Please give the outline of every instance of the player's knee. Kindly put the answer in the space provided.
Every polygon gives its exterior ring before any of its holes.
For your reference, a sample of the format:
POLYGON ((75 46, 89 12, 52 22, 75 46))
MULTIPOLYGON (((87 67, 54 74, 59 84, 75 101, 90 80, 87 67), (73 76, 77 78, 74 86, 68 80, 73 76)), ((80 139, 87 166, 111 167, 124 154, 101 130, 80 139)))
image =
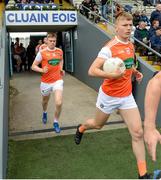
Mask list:
POLYGON ((101 129, 103 127, 100 125, 95 124, 95 128, 97 129, 101 129))
POLYGON ((143 129, 141 128, 142 129, 138 129, 134 130, 134 132, 132 136, 133 140, 137 141, 143 139, 143 129))
POLYGON ((45 96, 44 98, 43 96, 42 103, 46 105, 47 103, 48 105, 49 97, 45 96))
POLYGON ((93 119, 89 119, 85 122, 87 123, 89 128, 96 129, 101 129, 103 127, 101 125, 97 125, 99 124, 93 119))
POLYGON ((48 100, 43 100, 42 104, 45 105, 49 104, 48 103, 48 100))
POLYGON ((62 101, 60 100, 56 101, 55 103, 57 107, 61 107, 62 105, 62 101))

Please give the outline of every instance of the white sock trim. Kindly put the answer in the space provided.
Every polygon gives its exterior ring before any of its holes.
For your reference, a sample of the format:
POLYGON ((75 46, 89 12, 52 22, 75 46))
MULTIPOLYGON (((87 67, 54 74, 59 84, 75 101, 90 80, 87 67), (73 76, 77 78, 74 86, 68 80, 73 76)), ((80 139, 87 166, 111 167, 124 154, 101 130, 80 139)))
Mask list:
POLYGON ((58 123, 58 120, 56 119, 54 119, 54 123, 58 123))

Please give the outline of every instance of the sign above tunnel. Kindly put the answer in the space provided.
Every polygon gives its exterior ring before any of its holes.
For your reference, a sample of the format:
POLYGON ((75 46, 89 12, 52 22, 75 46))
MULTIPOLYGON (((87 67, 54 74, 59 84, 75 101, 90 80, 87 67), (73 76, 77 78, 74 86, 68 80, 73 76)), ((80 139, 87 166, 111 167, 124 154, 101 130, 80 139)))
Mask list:
POLYGON ((33 26, 46 25, 77 25, 77 11, 5 11, 6 21, 6 26, 24 26, 28 25, 33 26))

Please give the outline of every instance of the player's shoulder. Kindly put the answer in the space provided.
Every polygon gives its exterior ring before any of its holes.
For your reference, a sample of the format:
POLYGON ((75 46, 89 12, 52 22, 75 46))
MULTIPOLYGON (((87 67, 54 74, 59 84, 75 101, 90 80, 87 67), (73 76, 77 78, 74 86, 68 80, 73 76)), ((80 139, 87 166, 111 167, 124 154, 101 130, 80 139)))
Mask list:
POLYGON ((62 49, 57 47, 56 48, 57 51, 62 51, 62 49))
POLYGON ((120 43, 119 42, 117 39, 118 38, 113 37, 115 38, 113 38, 106 43, 105 46, 106 47, 110 49, 114 46, 115 46, 120 43))
POLYGON ((42 53, 47 52, 47 47, 42 49, 38 52, 42 53))
POLYGON ((55 51, 60 52, 58 53, 63 53, 63 50, 60 48, 56 47, 55 51))
POLYGON ((134 46, 134 45, 130 40, 129 42, 129 46, 135 47, 134 46))

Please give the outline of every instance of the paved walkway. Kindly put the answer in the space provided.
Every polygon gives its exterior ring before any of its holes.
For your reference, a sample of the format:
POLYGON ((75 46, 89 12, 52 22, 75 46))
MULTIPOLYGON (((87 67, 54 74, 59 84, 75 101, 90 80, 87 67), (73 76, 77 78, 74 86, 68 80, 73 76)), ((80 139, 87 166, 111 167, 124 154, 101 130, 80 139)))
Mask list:
MULTIPOLYGON (((25 73, 14 74, 10 82, 11 87, 18 89, 13 91, 10 97, 10 113, 9 130, 10 138, 19 139, 25 139, 40 138, 45 137, 56 136, 52 129, 53 117, 54 105, 52 95, 48 107, 48 116, 49 120, 46 125, 42 124, 41 119, 42 110, 41 103, 41 96, 39 88, 40 77, 38 73, 30 72, 23 72, 25 73)), ((60 125, 63 129, 59 135, 75 134, 75 127, 80 123, 84 122, 88 118, 94 117, 95 108, 95 104, 97 96, 97 92, 86 85, 72 76, 66 73, 64 80, 64 100, 62 113, 60 119, 60 125)), ((123 123, 121 117, 115 113, 111 115, 109 121, 109 125, 105 125, 102 130, 108 129, 121 128, 125 127, 125 124, 123 123)))

